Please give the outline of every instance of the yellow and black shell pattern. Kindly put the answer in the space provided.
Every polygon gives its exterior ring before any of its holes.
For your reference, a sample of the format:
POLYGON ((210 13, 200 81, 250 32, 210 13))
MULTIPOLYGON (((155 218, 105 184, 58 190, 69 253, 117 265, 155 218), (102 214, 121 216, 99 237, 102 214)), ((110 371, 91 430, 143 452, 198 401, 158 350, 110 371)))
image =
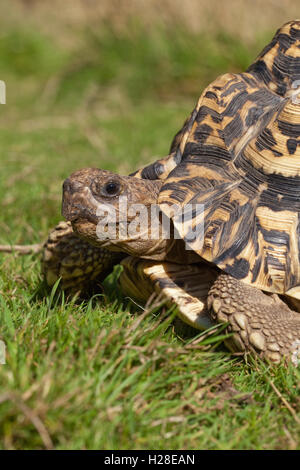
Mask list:
POLYGON ((153 164, 154 175, 141 174, 142 177, 162 177, 165 181, 158 199, 163 211, 168 212, 173 205, 179 209, 173 218, 175 228, 188 245, 202 257, 233 276, 261 289, 300 298, 300 19, 285 24, 245 73, 224 75, 218 78, 204 90, 191 116, 183 129, 180 141, 166 162, 153 164), (192 208, 185 215, 185 224, 178 224, 177 215, 184 206, 192 208))

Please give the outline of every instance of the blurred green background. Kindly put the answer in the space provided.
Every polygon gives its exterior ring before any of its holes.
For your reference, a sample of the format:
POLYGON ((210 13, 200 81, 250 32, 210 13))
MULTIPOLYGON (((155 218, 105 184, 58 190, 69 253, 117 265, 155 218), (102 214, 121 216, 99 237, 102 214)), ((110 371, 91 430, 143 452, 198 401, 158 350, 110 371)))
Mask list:
POLYGON ((0 221, 0 242, 33 242, 45 236, 48 230, 60 217, 61 182, 74 170, 86 166, 95 166, 118 171, 125 174, 166 154, 172 138, 190 112, 205 86, 222 73, 243 71, 254 59, 282 23, 297 16, 298 2, 288 0, 274 1, 213 1, 186 0, 182 1, 130 0, 68 0, 64 1, 12 0, 1 0, 0 49, 1 79, 7 83, 7 104, 0 107, 0 134, 1 148, 0 195, 2 206, 0 221))
MULTIPOLYGON (((284 22, 298 17, 299 4, 294 0, 14 0, 0 0, 0 80, 5 81, 7 89, 6 105, 0 104, 0 244, 35 243, 46 238, 49 229, 60 219, 61 187, 63 180, 76 169, 91 166, 114 170, 125 174, 167 154, 171 140, 193 108, 204 88, 221 73, 244 71, 284 22)), ((151 313, 144 320, 134 313, 126 300, 115 295, 100 295, 98 302, 75 304, 53 295, 43 298, 34 295, 41 281, 39 257, 0 254, 0 337, 7 345, 7 364, 0 367, 0 449, 20 448, 117 449, 269 449, 299 448, 300 423, 299 372, 281 367, 274 368, 258 362, 249 366, 222 349, 212 350, 209 338, 190 344, 177 337, 168 321, 164 324, 151 313)), ((222 339, 217 337, 213 346, 218 346, 222 339)))

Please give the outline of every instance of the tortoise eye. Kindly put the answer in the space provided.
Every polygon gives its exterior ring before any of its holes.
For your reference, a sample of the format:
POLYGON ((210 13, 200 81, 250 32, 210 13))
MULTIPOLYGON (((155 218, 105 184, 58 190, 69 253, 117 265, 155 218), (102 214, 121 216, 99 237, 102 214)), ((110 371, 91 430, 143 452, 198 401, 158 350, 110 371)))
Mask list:
POLYGON ((121 187, 119 183, 120 182, 114 181, 113 180, 108 182, 107 182, 102 189, 102 191, 101 191, 104 196, 115 196, 119 194, 120 192, 121 187))

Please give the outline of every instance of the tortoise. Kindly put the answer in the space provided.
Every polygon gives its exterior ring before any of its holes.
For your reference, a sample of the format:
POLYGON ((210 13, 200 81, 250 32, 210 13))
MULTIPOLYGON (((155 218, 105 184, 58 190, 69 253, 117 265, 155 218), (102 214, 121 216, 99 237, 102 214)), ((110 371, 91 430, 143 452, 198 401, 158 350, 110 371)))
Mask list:
POLYGON ((179 318, 194 328, 205 329, 216 323, 227 323, 226 330, 230 334, 224 343, 231 351, 254 354, 276 363, 289 359, 297 366, 300 349, 300 170, 300 19, 284 24, 245 73, 227 73, 219 77, 204 90, 191 114, 173 140, 168 156, 149 165, 128 176, 121 176, 105 170, 86 168, 75 172, 64 182, 62 213, 68 222, 61 222, 50 235, 44 249, 43 268, 49 286, 61 276, 63 289, 82 291, 95 284, 120 261, 124 269, 119 280, 122 292, 145 302, 153 292, 161 293, 170 304, 176 304, 179 318), (160 235, 155 239, 149 237, 150 221, 140 223, 137 236, 119 236, 134 219, 129 210, 137 203, 142 204, 148 216, 153 206, 159 209, 160 235), (107 231, 115 223, 115 237, 99 232, 99 206, 108 208, 107 231), (169 238, 162 232, 163 220, 170 222, 169 238), (127 208, 121 208, 120 201, 127 197, 127 208))

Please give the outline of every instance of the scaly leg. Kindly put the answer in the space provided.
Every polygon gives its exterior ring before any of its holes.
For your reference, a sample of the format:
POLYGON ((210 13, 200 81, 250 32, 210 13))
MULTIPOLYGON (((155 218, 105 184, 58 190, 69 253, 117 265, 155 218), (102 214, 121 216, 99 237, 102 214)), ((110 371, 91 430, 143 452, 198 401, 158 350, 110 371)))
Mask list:
POLYGON ((230 351, 253 352, 276 363, 280 362, 283 358, 292 360, 293 364, 297 365, 300 358, 300 313, 291 310, 277 295, 269 295, 226 274, 220 274, 208 293, 208 305, 211 314, 212 320, 221 323, 230 322, 226 330, 234 334, 225 342, 230 351))
POLYGON ((51 287, 55 284, 59 277, 61 277, 60 287, 69 294, 79 293, 81 295, 96 291, 99 284, 109 273, 116 264, 121 260, 124 255, 119 253, 111 253, 103 248, 95 247, 82 240, 74 233, 70 222, 64 222, 62 221, 50 232, 47 240, 44 245, 42 252, 42 269, 47 285, 51 287))

